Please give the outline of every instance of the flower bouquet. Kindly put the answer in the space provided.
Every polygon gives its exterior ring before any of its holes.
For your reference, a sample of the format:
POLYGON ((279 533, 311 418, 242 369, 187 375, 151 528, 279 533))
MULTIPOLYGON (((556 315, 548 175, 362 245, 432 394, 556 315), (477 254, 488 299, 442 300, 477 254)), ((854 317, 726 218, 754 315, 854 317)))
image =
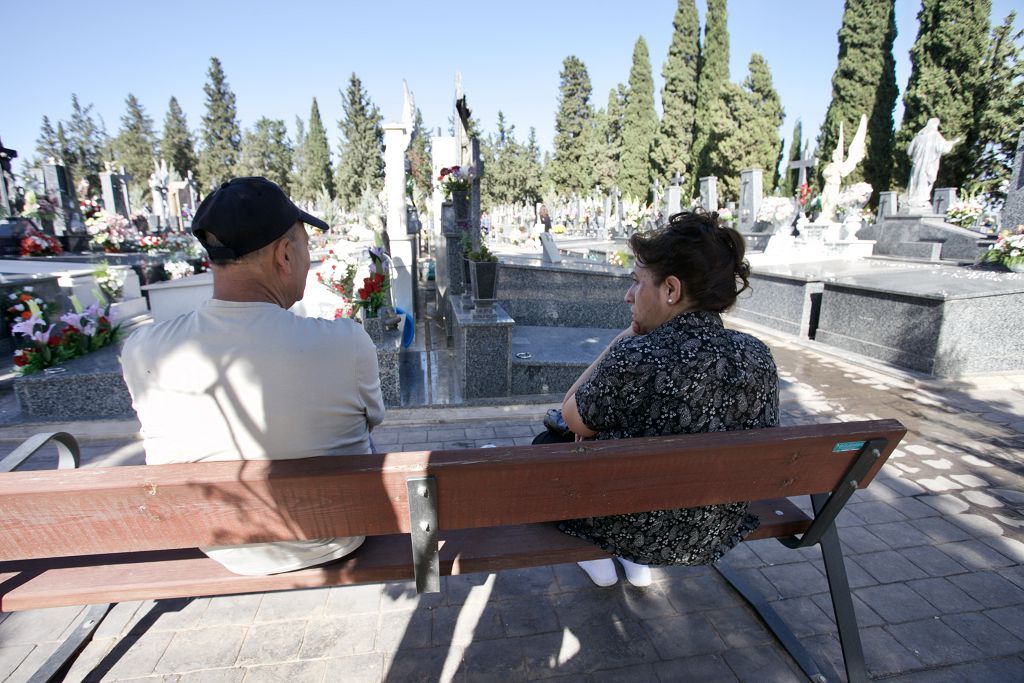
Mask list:
POLYGON ((330 247, 321 267, 316 272, 317 281, 341 300, 341 305, 335 308, 335 318, 346 317, 351 317, 356 313, 355 301, 355 279, 358 268, 358 261, 349 254, 339 255, 334 249, 330 247))
POLYGON ((1018 225, 1013 231, 1005 230, 1000 233, 997 240, 981 257, 981 262, 1000 264, 1015 272, 1024 272, 1024 225, 1018 225))
POLYGON ((946 212, 945 221, 963 228, 970 228, 982 214, 985 208, 980 198, 974 197, 965 197, 953 203, 952 203, 946 212))
POLYGON ((379 316, 384 308, 390 305, 390 285, 388 259, 382 247, 376 246, 366 249, 370 259, 368 275, 363 280, 362 285, 356 292, 357 301, 353 311, 363 310, 365 318, 374 318, 379 316))
POLYGON ((177 280, 195 274, 193 266, 186 261, 182 260, 172 260, 164 263, 164 270, 170 280, 177 280))
POLYGON ((24 215, 35 218, 45 223, 51 222, 55 219, 59 209, 59 204, 57 198, 52 195, 45 195, 39 196, 34 191, 30 190, 26 192, 25 199, 24 215))
POLYGON ((60 243, 56 238, 35 230, 27 229, 20 241, 20 256, 41 256, 60 255, 63 251, 60 243))
POLYGON ((166 244, 164 239, 158 235, 143 235, 138 238, 137 243, 138 250, 148 254, 152 254, 160 250, 165 248, 166 244))
POLYGON ((23 375, 41 371, 56 364, 85 354, 116 342, 121 333, 120 326, 112 323, 109 305, 94 304, 84 310, 77 298, 72 295, 71 301, 75 311, 60 316, 61 328, 54 324, 48 324, 43 311, 48 307, 45 303, 41 307, 37 302, 42 300, 37 297, 31 297, 27 300, 18 299, 26 308, 11 327, 12 333, 21 337, 22 347, 14 351, 13 362, 18 373, 23 375))
POLYGON ((31 317, 33 309, 43 312, 48 312, 54 307, 40 297, 36 296, 32 286, 26 286, 22 289, 8 294, 8 306, 4 312, 8 327, 31 317))
POLYGON ((123 293, 124 283, 124 278, 116 271, 111 270, 108 262, 102 261, 93 272, 94 278, 98 287, 107 300, 113 302, 120 300, 123 293))
POLYGON ((778 232, 786 226, 788 226, 794 215, 795 211, 792 200, 785 197, 772 197, 763 197, 757 215, 757 220, 772 223, 778 232))
POLYGON ((130 243, 134 241, 137 232, 127 219, 118 214, 109 214, 101 210, 86 222, 86 228, 91 238, 91 245, 109 253, 119 253, 130 243))
POLYGON ((441 186, 446 197, 450 197, 453 192, 469 192, 473 178, 472 173, 467 169, 457 165, 452 167, 442 168, 437 179, 441 186))

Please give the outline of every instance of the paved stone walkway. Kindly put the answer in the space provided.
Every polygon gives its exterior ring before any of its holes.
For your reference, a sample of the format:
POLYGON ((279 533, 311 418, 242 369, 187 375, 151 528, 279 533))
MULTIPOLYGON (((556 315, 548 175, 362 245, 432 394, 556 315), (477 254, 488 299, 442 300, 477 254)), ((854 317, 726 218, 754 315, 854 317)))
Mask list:
MULTIPOLYGON (((527 570, 444 578, 441 594, 418 597, 407 583, 117 605, 71 670, 69 681, 305 681, 525 680, 555 678, 574 681, 801 681, 800 672, 753 613, 712 568, 659 569, 652 587, 595 588, 573 564, 527 570)), ((803 344, 759 333, 773 348, 783 379, 783 423, 894 417, 911 431, 870 489, 858 493, 838 520, 871 676, 900 681, 1007 681, 1024 679, 1024 377, 991 378, 981 382, 921 381, 908 375, 852 363, 803 344)), ((820 554, 816 549, 792 551, 769 539, 742 545, 725 558, 768 598, 814 656, 843 671, 820 554)), ((379 446, 393 451, 529 443, 547 406, 399 411, 374 435, 379 446)), ((0 615, 0 681, 24 681, 52 650, 81 610, 69 608, 0 615)), ((142 452, 130 422, 83 425, 87 465, 141 463, 142 452)), ((18 431, 8 429, 0 438, 14 439, 18 431)))

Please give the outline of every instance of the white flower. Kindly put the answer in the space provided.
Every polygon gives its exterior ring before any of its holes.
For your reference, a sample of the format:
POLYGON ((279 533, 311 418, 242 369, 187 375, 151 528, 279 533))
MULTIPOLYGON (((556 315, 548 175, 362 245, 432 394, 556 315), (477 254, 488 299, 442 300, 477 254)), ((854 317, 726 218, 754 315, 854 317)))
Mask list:
POLYGON ((34 290, 32 286, 26 286, 22 289, 27 292, 33 292, 34 290))

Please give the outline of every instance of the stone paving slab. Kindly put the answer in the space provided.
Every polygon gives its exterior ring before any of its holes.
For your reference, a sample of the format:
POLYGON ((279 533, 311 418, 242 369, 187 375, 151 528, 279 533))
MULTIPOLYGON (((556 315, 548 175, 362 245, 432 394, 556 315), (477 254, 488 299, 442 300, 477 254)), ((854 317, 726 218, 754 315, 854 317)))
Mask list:
MULTIPOLYGON (((404 681, 408 680, 739 681, 802 680, 798 669, 755 615, 714 570, 707 568, 655 568, 653 586, 639 590, 622 581, 611 588, 596 588, 573 564, 443 579, 440 595, 418 596, 408 583, 118 604, 70 670, 68 681, 404 681)), ((1024 436, 1024 382, 1013 376, 1002 381, 937 383, 848 362, 793 341, 762 335, 771 344, 782 374, 782 412, 785 425, 894 416, 909 426, 909 435, 869 489, 857 493, 838 521, 870 675, 898 681, 1024 681, 1024 436)), ((742 545, 724 559, 768 599, 818 660, 841 672, 841 656, 820 554, 815 548, 792 552, 771 539, 742 545)), ((538 433, 546 405, 519 407, 399 411, 373 435, 381 450, 476 447, 491 443, 525 443, 538 433)), ((21 682, 52 652, 81 609, 63 608, 0 615, 0 681, 21 682)), ((118 430, 95 430, 82 449, 85 466, 142 463, 142 447, 129 423, 118 430)))

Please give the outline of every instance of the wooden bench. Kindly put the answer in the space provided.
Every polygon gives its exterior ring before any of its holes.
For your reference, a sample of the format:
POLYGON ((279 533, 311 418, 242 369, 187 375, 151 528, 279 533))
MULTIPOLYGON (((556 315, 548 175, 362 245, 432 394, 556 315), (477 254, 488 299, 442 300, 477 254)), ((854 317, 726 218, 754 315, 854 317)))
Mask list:
MULTIPOLYGON (((439 591, 440 576, 573 562, 606 556, 595 546, 558 532, 552 520, 751 500, 762 524, 747 540, 775 538, 792 549, 821 544, 849 681, 866 680, 864 661, 834 519, 854 491, 869 484, 906 431, 895 419, 768 429, 566 444, 313 458, 300 460, 226 462, 77 469, 77 443, 67 434, 36 435, 0 464, 0 611, 74 605, 101 605, 82 621, 101 619, 108 602, 206 596, 415 579, 419 591, 439 591), (352 556, 323 567, 264 577, 236 576, 199 552, 197 546, 354 535, 370 537, 352 556), (48 441, 58 443, 63 467, 57 470, 11 471, 48 441), (810 495, 816 515, 808 517, 788 497, 810 495)), ((759 612, 811 679, 823 672, 766 602, 723 566, 717 566, 759 612)), ((54 657, 71 655, 90 637, 85 626, 54 657)))

